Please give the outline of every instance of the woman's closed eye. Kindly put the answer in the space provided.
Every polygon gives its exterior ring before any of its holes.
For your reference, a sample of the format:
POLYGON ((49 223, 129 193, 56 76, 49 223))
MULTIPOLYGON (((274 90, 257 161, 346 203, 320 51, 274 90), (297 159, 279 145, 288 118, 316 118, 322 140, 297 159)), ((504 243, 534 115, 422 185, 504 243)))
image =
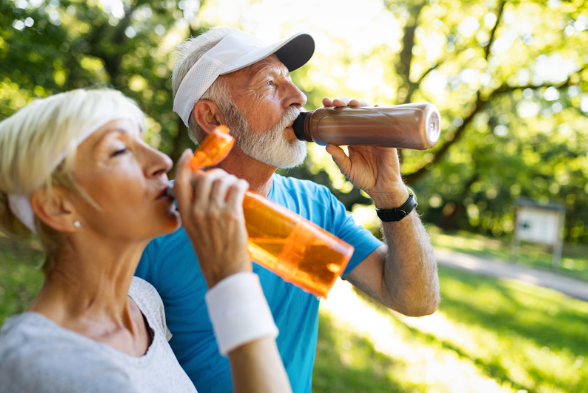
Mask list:
POLYGON ((111 156, 114 157, 125 154, 128 150, 125 148, 119 148, 114 151, 111 156))

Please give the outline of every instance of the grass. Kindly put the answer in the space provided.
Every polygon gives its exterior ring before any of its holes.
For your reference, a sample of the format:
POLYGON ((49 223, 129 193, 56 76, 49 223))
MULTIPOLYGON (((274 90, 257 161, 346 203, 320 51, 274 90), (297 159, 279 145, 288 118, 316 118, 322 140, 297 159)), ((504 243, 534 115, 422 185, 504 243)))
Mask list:
POLYGON ((441 267, 439 272, 442 295, 442 301, 436 315, 422 318, 407 318, 391 312, 375 303, 365 295, 358 294, 361 304, 345 298, 339 310, 328 306, 331 299, 327 300, 322 308, 313 389, 314 393, 339 392, 560 392, 578 393, 588 392, 588 303, 569 298, 553 290, 534 287, 519 282, 475 276, 468 273, 441 267), (372 309, 379 317, 368 316, 362 308, 372 309))
POLYGON ((369 339, 338 323, 334 317, 322 311, 319 318, 320 327, 315 364, 313 375, 313 392, 411 392, 410 387, 405 386, 394 375, 400 375, 404 372, 406 365, 403 360, 393 359, 375 349, 373 344, 369 339))
POLYGON ((518 256, 512 255, 512 244, 510 239, 491 237, 462 231, 447 233, 434 226, 427 226, 429 231, 434 247, 448 249, 477 256, 511 262, 544 270, 552 271, 564 275, 572 277, 588 282, 588 245, 580 244, 581 245, 563 244, 561 265, 556 268, 552 266, 552 249, 548 246, 527 242, 522 242, 518 256))
MULTIPOLYGON (((439 267, 442 299, 439 309, 433 316, 418 318, 403 317, 380 306, 364 295, 347 288, 344 282, 338 283, 321 307, 319 334, 313 380, 313 393, 348 392, 452 393, 469 392, 551 392, 588 393, 588 303, 569 298, 555 291, 508 280, 499 280, 439 267)), ((21 245, 0 237, 0 325, 8 315, 24 311, 41 284, 43 275, 36 269, 42 258, 37 243, 29 242, 21 245)), ((468 238, 462 237, 454 242, 467 244, 468 238)))

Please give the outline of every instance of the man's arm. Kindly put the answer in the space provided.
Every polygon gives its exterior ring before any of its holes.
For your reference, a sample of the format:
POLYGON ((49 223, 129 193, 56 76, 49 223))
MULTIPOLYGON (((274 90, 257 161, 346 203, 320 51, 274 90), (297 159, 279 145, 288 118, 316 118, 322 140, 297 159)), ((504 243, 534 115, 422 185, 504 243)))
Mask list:
MULTIPOLYGON (((432 314, 437 308, 439 300, 439 286, 435 259, 429 238, 415 210, 414 211, 398 222, 383 223, 383 231, 387 246, 381 246, 369 255, 345 277, 360 289, 374 297, 388 307, 407 315, 416 316, 432 314)), ((408 199, 409 193, 402 180, 399 161, 396 149, 376 146, 350 146, 348 155, 338 146, 328 145, 327 149, 342 172, 355 186, 367 192, 374 201, 378 209, 390 209, 399 207, 408 199)), ((323 101, 323 106, 366 106, 364 102, 346 99, 331 100, 326 97, 323 101)))
POLYGON ((383 223, 383 231, 386 244, 379 247, 370 254, 344 278, 349 282, 376 299, 386 306, 408 316, 420 316, 432 314, 436 311, 439 301, 439 286, 436 264, 429 238, 416 212, 414 211, 398 222, 383 223))

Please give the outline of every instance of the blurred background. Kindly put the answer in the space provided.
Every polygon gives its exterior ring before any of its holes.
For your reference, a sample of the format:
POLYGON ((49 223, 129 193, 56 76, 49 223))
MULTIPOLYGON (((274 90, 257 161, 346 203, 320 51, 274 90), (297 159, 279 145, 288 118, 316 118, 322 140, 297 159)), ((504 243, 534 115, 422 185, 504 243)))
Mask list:
MULTIPOLYGON (((134 98, 149 117, 148 143, 176 159, 186 147, 194 148, 180 119, 173 113, 170 78, 176 44, 215 26, 235 26, 271 41, 302 30, 314 35, 317 50, 310 62, 291 76, 308 97, 307 110, 321 106, 322 97, 356 97, 381 106, 423 101, 433 102, 442 114, 442 134, 438 145, 428 152, 401 150, 403 174, 418 197, 419 209, 436 249, 546 271, 588 283, 588 4, 583 0, 570 1, 370 0, 153 0, 0 0, 0 120, 37 98, 80 87, 108 85, 134 98), (522 200, 564 211, 562 258, 553 264, 554 245, 515 239, 515 208, 522 200)), ((407 318, 378 307, 366 296, 339 282, 322 308, 313 392, 588 392, 588 304, 555 291, 512 280, 480 276, 441 265, 440 270, 442 302, 436 315, 419 319, 407 318)), ((17 244, 0 236, 0 323, 11 314, 25 310, 43 279, 36 267, 43 256, 35 240, 17 244)), ((379 222, 369 198, 346 181, 323 148, 310 143, 308 158, 301 167, 279 172, 328 185, 358 221, 380 236, 379 222)))

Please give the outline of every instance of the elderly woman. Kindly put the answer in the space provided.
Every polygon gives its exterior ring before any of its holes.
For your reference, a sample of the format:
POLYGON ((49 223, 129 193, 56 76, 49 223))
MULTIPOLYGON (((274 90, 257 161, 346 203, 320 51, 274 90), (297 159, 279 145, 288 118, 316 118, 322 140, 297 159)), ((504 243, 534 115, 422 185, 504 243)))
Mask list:
POLYGON ((23 237, 35 232, 45 249, 44 284, 27 311, 6 321, 0 333, 0 392, 196 392, 195 388, 176 360, 167 342, 170 336, 165 323, 162 301, 152 285, 133 276, 143 250, 151 239, 175 231, 181 221, 197 253, 200 266, 209 287, 206 301, 221 352, 229 355, 235 391, 289 391, 290 387, 275 345, 276 330, 256 275, 252 273, 246 246, 247 237, 241 205, 247 183, 220 170, 194 173, 189 168, 190 151, 185 152, 178 164, 174 188, 179 210, 167 194, 170 159, 145 143, 142 134, 144 115, 133 102, 118 92, 106 90, 78 90, 35 101, 0 123, 0 231, 11 237, 23 237))

